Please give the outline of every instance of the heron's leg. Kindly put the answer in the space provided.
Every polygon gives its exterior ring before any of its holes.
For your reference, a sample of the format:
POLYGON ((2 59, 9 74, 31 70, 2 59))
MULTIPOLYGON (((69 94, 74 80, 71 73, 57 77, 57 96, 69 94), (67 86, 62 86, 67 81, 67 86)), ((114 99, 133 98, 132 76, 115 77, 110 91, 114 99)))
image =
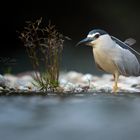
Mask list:
POLYGON ((109 80, 114 81, 115 81, 115 74, 113 74, 113 77, 109 80))
POLYGON ((117 92, 118 91, 118 87, 117 82, 118 84, 119 75, 120 74, 116 73, 114 75, 115 82, 114 80, 113 92, 117 92))
POLYGON ((113 74, 113 81, 115 81, 115 74, 113 74))

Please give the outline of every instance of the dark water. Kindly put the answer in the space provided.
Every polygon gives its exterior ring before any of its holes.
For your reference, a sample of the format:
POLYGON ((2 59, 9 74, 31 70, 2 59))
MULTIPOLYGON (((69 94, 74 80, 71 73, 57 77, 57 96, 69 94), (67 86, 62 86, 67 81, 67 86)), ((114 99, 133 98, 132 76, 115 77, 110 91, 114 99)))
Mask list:
POLYGON ((121 95, 117 96, 109 95, 94 95, 92 96, 61 97, 0 97, 0 140, 140 140, 140 95, 121 95))

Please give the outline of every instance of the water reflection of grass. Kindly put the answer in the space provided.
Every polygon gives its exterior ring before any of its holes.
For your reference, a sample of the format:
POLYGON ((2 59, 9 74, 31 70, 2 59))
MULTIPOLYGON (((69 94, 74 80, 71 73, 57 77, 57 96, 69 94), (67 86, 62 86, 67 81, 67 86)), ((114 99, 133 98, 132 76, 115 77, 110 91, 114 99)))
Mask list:
POLYGON ((61 55, 62 54, 64 38, 62 34, 61 34, 56 30, 55 26, 50 23, 45 27, 42 27, 41 22, 42 22, 42 18, 33 22, 30 21, 26 22, 26 26, 24 28, 23 32, 21 32, 19 38, 23 41, 24 45, 25 46, 32 65, 35 71, 35 77, 36 85, 40 87, 41 90, 43 90, 47 91, 48 89, 51 90, 55 90, 59 85, 58 78, 59 80, 59 71, 61 55))

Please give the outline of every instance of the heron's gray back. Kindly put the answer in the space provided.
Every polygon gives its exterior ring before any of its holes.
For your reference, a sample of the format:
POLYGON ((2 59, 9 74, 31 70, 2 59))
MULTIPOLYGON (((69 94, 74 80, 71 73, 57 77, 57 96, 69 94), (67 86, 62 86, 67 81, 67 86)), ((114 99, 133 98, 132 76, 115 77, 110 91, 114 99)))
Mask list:
POLYGON ((115 60, 114 61, 114 62, 116 65, 121 75, 128 76, 139 76, 140 74, 140 65, 136 57, 130 50, 123 48, 122 48, 118 45, 116 44, 117 49, 119 49, 119 58, 115 60))

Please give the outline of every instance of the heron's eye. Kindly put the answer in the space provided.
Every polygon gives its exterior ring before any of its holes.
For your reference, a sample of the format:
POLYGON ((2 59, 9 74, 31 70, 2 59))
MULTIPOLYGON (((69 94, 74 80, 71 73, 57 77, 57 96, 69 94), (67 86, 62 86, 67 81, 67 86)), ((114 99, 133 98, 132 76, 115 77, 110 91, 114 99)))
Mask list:
POLYGON ((101 35, 97 34, 93 37, 96 39, 100 37, 99 36, 101 35))

